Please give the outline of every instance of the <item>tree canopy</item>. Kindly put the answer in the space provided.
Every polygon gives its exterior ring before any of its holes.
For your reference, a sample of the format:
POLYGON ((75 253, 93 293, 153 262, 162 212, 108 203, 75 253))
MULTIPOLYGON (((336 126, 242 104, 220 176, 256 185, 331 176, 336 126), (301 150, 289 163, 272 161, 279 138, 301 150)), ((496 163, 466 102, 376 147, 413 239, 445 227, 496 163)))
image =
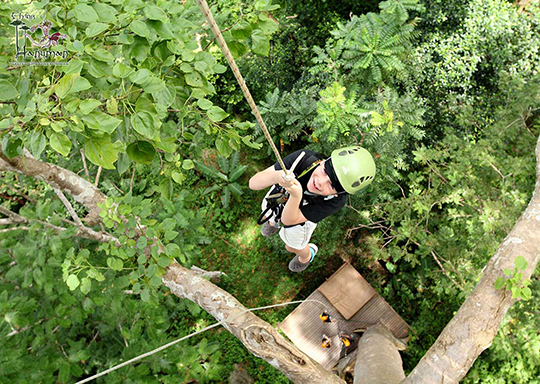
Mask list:
POLYGON ((376 158, 377 176, 368 189, 350 198, 345 209, 321 222, 314 238, 321 250, 307 271, 293 275, 286 269, 289 257, 278 238, 261 238, 256 223, 263 195, 247 189, 248 177, 276 161, 195 0, 105 0, 98 2, 75 0, 0 3, 0 139, 0 380, 21 383, 78 381, 219 321, 226 325, 200 334, 97 380, 104 382, 223 382, 243 371, 258 383, 343 381, 308 358, 273 328, 293 310, 293 304, 248 313, 246 309, 302 300, 346 261, 351 263, 413 328, 407 349, 401 353, 406 380, 415 380, 457 321, 467 325, 476 349, 461 378, 450 372, 448 377, 468 383, 534 383, 540 375, 538 300, 533 300, 540 284, 533 274, 539 249, 510 239, 533 239, 538 212, 532 191, 539 186, 535 152, 540 131, 540 11, 538 3, 495 0, 389 0, 381 2, 261 0, 253 2, 217 0, 210 3, 212 12, 282 155, 303 147, 327 154, 339 146, 362 145, 376 158), (476 298, 499 301, 500 314, 483 339, 482 328, 461 313, 476 298), (205 271, 221 271, 217 286, 204 279, 205 271), (282 364, 281 353, 292 357, 282 364))

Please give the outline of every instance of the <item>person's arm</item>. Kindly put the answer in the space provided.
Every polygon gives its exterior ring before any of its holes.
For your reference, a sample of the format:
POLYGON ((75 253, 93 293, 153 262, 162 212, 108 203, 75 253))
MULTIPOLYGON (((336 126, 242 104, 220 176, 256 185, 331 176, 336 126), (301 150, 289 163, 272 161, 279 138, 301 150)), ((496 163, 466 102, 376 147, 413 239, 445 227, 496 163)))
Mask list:
POLYGON ((275 184, 279 184, 283 186, 290 184, 283 179, 283 172, 280 170, 275 170, 274 164, 266 169, 254 175, 249 181, 249 188, 252 190, 262 190, 267 188, 275 184))
POLYGON ((286 190, 289 192, 290 196, 287 202, 284 207, 281 218, 281 221, 283 224, 288 226, 302 223, 307 221, 307 220, 300 210, 300 206, 302 198, 303 192, 302 187, 296 179, 291 182, 290 186, 285 186, 286 190))

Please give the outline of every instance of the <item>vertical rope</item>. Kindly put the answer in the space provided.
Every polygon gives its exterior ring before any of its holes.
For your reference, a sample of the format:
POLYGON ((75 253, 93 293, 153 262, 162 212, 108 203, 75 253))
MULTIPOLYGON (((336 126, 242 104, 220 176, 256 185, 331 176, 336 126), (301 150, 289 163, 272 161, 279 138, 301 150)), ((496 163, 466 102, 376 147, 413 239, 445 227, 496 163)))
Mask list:
POLYGON ((242 90, 247 101, 250 106, 255 117, 262 129, 266 138, 275 154, 280 165, 283 170, 287 170, 277 148, 272 139, 256 105, 244 80, 224 39, 219 28, 216 23, 207 4, 206 0, 197 0, 197 1, 211 29, 215 36, 224 56, 226 59, 242 90))

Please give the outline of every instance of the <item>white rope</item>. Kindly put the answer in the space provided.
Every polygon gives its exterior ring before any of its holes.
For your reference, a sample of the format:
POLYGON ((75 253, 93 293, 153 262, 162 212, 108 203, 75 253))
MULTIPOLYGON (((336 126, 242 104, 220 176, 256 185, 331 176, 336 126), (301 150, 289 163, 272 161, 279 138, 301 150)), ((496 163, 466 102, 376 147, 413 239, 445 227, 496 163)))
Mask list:
MULTIPOLYGON (((155 349, 151 351, 138 356, 125 362, 115 366, 100 373, 93 376, 87 378, 76 383, 77 384, 81 384, 89 382, 125 366, 161 351, 191 337, 204 332, 212 328, 214 328, 222 324, 222 322, 218 322, 211 325, 193 333, 171 342, 155 349)), ((239 316, 247 312, 258 310, 267 309, 281 306, 285 306, 291 304, 295 304, 305 302, 316 302, 321 304, 324 308, 325 304, 317 300, 308 299, 310 300, 302 300, 283 303, 266 306, 247 309, 243 311, 235 316, 229 321, 233 321, 239 316)))

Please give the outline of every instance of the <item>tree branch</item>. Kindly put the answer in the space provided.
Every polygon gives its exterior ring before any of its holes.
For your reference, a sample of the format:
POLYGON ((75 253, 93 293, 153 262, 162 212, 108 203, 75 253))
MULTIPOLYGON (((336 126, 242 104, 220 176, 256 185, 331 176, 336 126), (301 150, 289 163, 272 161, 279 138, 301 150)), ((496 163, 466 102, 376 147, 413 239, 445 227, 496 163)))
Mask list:
POLYGON ((222 323, 224 327, 240 340, 251 353, 265 360, 288 377, 293 383, 308 384, 344 384, 343 380, 328 371, 312 360, 286 339, 267 323, 251 313, 235 298, 227 292, 176 263, 167 267, 167 274, 162 278, 164 285, 170 288, 171 292, 181 298, 186 298, 196 303, 222 323))
POLYGON ((82 227, 84 226, 71 204, 64 195, 59 189, 54 188, 54 191, 67 209, 76 224, 76 226, 82 227))
MULTIPOLYGON (((78 227, 78 230, 75 236, 97 241, 103 243, 108 243, 112 242, 118 246, 120 245, 119 240, 113 236, 109 234, 100 233, 95 231, 90 228, 82 226, 83 227, 78 227)), ((48 228, 53 230, 58 233, 59 233, 68 229, 56 226, 47 222, 35 219, 29 219, 14 212, 0 205, 0 213, 1 213, 11 218, 15 222, 13 223, 29 224, 32 222, 36 222, 48 228)), ((26 230, 30 229, 26 227, 14 227, 14 229, 8 228, 4 229, 3 232, 8 232, 8 230, 13 230, 17 229, 26 230)))
POLYGON ((81 148, 80 150, 83 166, 87 180, 90 180, 90 175, 88 170, 87 165, 85 158, 84 149, 81 148))
POLYGON ((407 384, 458 383, 467 373, 482 351, 488 348, 491 344, 507 311, 515 301, 511 299, 510 292, 503 290, 495 290, 494 285, 496 279, 504 275, 503 271, 506 267, 513 270, 515 258, 521 255, 527 260, 528 266, 523 273, 523 278, 528 279, 534 271, 540 256, 540 137, 536 147, 536 183, 531 200, 523 213, 491 259, 485 267, 480 281, 435 342, 411 373, 403 382, 407 384))
POLYGON ((101 221, 98 213, 102 210, 96 204, 102 203, 106 200, 106 196, 97 188, 91 183, 72 172, 56 165, 39 161, 34 158, 26 149, 24 155, 11 158, 8 158, 0 149, 0 167, 10 171, 21 173, 45 182, 53 187, 69 194, 73 197, 76 202, 84 205, 89 212, 85 219, 86 223, 91 226, 96 224, 101 221))

